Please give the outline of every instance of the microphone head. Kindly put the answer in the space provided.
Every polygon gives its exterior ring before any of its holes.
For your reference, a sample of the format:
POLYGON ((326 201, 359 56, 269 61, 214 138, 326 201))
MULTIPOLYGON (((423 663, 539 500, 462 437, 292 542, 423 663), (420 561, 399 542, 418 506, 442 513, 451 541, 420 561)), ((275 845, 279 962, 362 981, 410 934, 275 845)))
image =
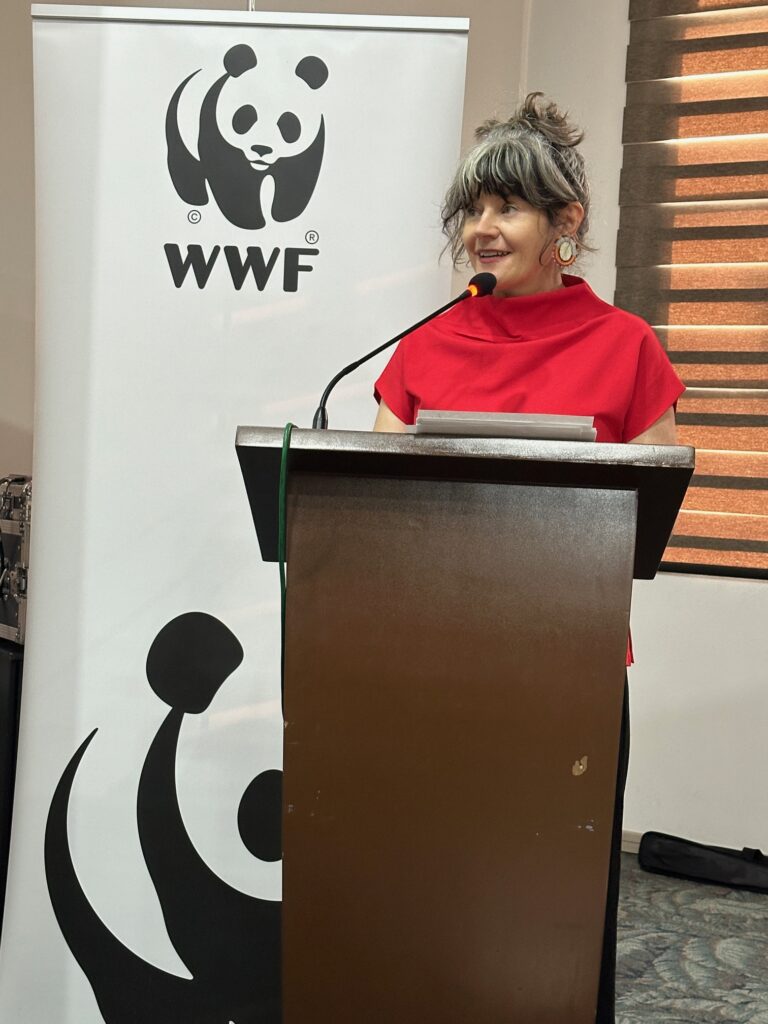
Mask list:
POLYGON ((467 289, 475 297, 481 297, 492 293, 495 288, 497 283, 497 279, 495 275, 489 272, 482 272, 473 276, 468 284, 467 289))

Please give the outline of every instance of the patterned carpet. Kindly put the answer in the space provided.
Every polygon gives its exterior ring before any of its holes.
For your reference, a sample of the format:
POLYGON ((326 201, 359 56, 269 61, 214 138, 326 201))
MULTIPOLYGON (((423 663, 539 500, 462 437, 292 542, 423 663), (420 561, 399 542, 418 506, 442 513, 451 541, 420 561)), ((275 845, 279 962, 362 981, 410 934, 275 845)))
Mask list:
POLYGON ((674 879, 642 872, 634 855, 623 854, 618 946, 616 1024, 768 1024, 768 896, 674 879))

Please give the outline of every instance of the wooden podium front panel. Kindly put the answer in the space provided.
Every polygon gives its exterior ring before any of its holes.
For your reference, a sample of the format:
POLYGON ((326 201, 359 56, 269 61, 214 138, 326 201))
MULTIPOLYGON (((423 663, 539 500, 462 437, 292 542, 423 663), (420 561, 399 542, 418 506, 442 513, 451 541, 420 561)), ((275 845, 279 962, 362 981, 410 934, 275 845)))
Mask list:
POLYGON ((284 784, 284 1024, 503 1024, 594 1024, 617 761, 636 516, 635 492, 296 474, 290 497, 284 784))

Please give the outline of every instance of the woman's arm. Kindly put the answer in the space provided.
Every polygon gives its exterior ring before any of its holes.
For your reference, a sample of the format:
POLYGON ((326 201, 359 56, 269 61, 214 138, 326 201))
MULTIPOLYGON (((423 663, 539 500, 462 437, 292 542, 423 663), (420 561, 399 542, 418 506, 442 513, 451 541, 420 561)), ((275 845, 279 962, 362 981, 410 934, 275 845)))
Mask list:
POLYGON ((636 437, 631 439, 629 443, 643 444, 676 445, 677 439, 674 406, 670 406, 652 425, 636 437))
POLYGON ((380 399, 378 411, 374 425, 373 430, 377 432, 406 432, 406 424, 395 415, 383 400, 380 399))

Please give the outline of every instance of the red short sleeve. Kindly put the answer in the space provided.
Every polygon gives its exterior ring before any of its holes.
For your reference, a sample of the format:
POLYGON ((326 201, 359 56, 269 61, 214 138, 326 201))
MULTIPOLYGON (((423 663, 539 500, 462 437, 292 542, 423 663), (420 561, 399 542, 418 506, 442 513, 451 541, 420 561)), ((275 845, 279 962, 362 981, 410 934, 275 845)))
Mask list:
POLYGON ((401 341, 375 384, 374 395, 377 401, 383 400, 392 412, 404 423, 412 425, 415 421, 415 414, 416 404, 412 395, 407 391, 405 382, 406 376, 406 345, 401 341))
POLYGON ((646 430, 663 415, 665 411, 675 404, 685 388, 676 373, 664 349, 653 331, 649 328, 642 339, 639 350, 633 392, 624 420, 623 440, 628 443, 646 430))

